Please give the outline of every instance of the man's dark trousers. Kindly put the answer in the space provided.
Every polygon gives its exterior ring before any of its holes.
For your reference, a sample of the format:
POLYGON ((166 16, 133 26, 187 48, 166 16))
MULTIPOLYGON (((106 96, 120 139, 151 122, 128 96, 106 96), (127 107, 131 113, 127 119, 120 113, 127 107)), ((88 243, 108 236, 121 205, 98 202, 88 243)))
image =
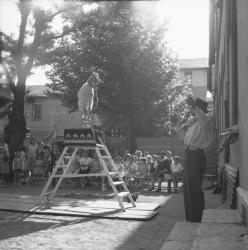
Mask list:
POLYGON ((202 188, 202 183, 204 174, 206 167, 206 158, 204 150, 200 149, 191 150, 186 148, 185 155, 184 178, 183 190, 184 196, 184 200, 186 220, 192 222, 200 222, 202 217, 203 211, 205 207, 204 194, 202 188))

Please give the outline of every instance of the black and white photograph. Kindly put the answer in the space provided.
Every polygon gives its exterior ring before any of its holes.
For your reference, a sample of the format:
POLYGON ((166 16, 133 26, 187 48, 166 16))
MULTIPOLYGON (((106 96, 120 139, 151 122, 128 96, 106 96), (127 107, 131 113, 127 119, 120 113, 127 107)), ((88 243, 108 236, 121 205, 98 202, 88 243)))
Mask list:
POLYGON ((248 250, 248 48, 248 0, 104 0, 0 0, 0 250, 248 250))

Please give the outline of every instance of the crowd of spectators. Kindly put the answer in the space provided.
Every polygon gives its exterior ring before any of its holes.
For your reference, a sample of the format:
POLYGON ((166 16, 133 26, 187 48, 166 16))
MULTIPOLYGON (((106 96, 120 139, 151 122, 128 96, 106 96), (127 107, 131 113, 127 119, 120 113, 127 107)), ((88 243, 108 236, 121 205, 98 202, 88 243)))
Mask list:
POLYGON ((46 145, 40 141, 38 141, 34 138, 31 138, 30 143, 25 146, 21 146, 15 153, 11 166, 9 166, 10 162, 9 152, 7 144, 4 143, 0 148, 0 187, 4 187, 7 175, 13 172, 13 186, 19 186, 22 184, 26 184, 28 183, 32 185, 41 183, 43 177, 47 177, 51 171, 51 157, 50 146, 46 145))
MULTIPOLYGON (((162 181, 167 178, 172 179, 174 187, 178 188, 178 179, 182 177, 183 167, 178 156, 172 156, 171 151, 162 151, 161 153, 152 155, 147 151, 143 151, 137 150, 134 154, 130 154, 127 150, 121 157, 118 153, 112 157, 121 176, 127 185, 128 186, 136 187, 142 189, 148 184, 147 190, 160 192, 162 181), (155 182, 158 182, 158 186, 155 190, 155 182)), ((75 163, 73 166, 72 172, 81 174, 98 173, 103 172, 99 159, 95 153, 91 154, 90 150, 85 150, 81 149, 76 156, 75 163)), ((103 190, 106 182, 104 177, 92 177, 90 178, 81 178, 81 181, 76 183, 83 187, 92 185, 98 187, 101 185, 103 190)), ((114 171, 111 166, 110 162, 105 158, 106 167, 107 165, 109 172, 114 171)))
MULTIPOLYGON (((121 155, 116 152, 112 154, 114 162, 121 176, 127 185, 142 189, 146 186, 147 190, 152 191, 160 192, 162 181, 167 178, 172 179, 174 187, 178 187, 178 180, 182 175, 183 169, 179 156, 173 156, 170 151, 163 151, 157 154, 151 154, 147 151, 136 150, 134 154, 130 154, 128 150, 127 150, 121 155), (155 183, 158 183, 156 190, 155 188, 155 183)), ((22 184, 32 184, 30 185, 40 184, 44 178, 49 177, 56 162, 60 154, 59 150, 51 150, 50 146, 46 145, 40 141, 38 141, 34 138, 31 138, 30 142, 27 146, 22 146, 15 154, 12 165, 13 177, 13 186, 19 186, 22 184)), ((71 173, 86 174, 95 174, 103 172, 103 168, 100 163, 100 160, 94 150, 79 149, 76 155, 71 168, 71 173)), ((74 178, 73 180, 75 187, 79 186, 83 188, 88 186, 100 188, 105 191, 107 184, 107 178, 104 176, 93 176, 93 177, 74 178)), ((6 176, 9 172, 8 160, 9 156, 7 145, 3 145, 0 149, 0 187, 4 187, 4 181, 6 176)), ((106 166, 110 172, 113 171, 110 160, 105 159, 106 166)))

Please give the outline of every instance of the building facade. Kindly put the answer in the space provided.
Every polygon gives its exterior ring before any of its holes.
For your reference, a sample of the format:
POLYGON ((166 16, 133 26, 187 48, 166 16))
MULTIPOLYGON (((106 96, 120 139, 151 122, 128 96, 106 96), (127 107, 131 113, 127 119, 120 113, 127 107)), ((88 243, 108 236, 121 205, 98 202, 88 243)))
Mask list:
POLYGON ((61 101, 53 97, 50 97, 45 94, 47 87, 43 85, 34 85, 28 87, 29 93, 30 98, 27 98, 25 105, 25 116, 27 125, 31 130, 31 135, 38 138, 46 138, 54 132, 59 136, 63 135, 64 128, 77 128, 81 126, 81 115, 79 111, 75 112, 69 113, 66 107, 62 106, 61 101))
POLYGON ((219 149, 224 145, 229 144, 229 152, 220 153, 219 158, 219 167, 224 170, 227 168, 235 170, 239 173, 237 193, 239 210, 242 216, 247 219, 248 213, 248 133, 248 100, 247 96, 248 92, 248 52, 247 48, 248 40, 248 31, 247 27, 248 21, 248 0, 210 0, 210 38, 209 61, 208 90, 212 92, 214 99, 214 111, 216 119, 216 132, 218 137, 219 149), (235 124, 238 128, 238 137, 231 142, 229 140, 232 129, 235 124))
POLYGON ((204 100, 208 99, 207 98, 207 81, 208 63, 208 59, 206 58, 196 58, 192 59, 180 59, 179 62, 179 73, 178 75, 180 80, 182 81, 185 79, 189 79, 190 83, 192 84, 192 88, 193 96, 196 98, 200 98, 204 100))

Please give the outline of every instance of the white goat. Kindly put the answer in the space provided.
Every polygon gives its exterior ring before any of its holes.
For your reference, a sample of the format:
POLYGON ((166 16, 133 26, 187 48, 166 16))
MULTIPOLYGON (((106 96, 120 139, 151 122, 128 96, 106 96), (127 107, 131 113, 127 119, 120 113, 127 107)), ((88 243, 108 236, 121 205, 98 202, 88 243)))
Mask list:
POLYGON ((78 101, 78 105, 79 109, 82 113, 82 119, 85 120, 90 120, 90 115, 93 108, 95 91, 96 90, 98 85, 101 81, 98 76, 97 74, 94 74, 90 76, 86 83, 83 84, 77 93, 78 101))

